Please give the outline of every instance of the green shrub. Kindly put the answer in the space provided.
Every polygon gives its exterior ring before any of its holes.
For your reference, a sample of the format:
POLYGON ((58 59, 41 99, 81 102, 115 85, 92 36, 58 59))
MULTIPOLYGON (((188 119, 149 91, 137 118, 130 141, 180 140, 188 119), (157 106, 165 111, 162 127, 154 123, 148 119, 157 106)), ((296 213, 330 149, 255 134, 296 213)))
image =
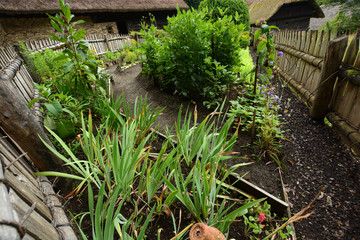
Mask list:
POLYGON ((168 25, 164 27, 165 32, 157 30, 153 25, 149 27, 144 26, 143 33, 145 37, 142 46, 146 55, 146 59, 144 63, 143 72, 147 75, 159 80, 161 88, 170 90, 182 96, 195 98, 204 97, 208 106, 218 104, 224 96, 227 88, 231 83, 237 79, 235 70, 240 61, 240 55, 241 43, 246 39, 242 34, 244 29, 243 25, 237 25, 229 15, 211 22, 208 10, 199 11, 195 10, 183 11, 178 10, 177 16, 168 19, 168 25))
POLYGON ((213 11, 212 14, 212 19, 216 20, 217 19, 222 17, 223 13, 223 11, 225 11, 225 15, 232 16, 234 20, 235 20, 237 24, 244 24, 246 30, 249 30, 250 24, 250 20, 248 7, 246 3, 242 0, 205 0, 200 3, 199 8, 200 9, 208 8, 208 9, 213 11), (239 17, 235 18, 238 13, 239 17))

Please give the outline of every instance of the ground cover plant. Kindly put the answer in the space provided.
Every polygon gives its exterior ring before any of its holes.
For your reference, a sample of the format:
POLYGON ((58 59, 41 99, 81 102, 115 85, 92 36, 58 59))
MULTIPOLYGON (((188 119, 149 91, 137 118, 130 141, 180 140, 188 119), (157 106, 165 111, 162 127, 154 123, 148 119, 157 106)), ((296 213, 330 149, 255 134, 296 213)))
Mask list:
POLYGON ((132 65, 133 64, 139 63, 139 61, 143 59, 143 54, 142 49, 137 46, 138 44, 135 39, 133 39, 127 40, 126 38, 124 45, 121 49, 122 50, 114 52, 107 50, 105 53, 102 57, 105 62, 117 61, 120 66, 132 65))

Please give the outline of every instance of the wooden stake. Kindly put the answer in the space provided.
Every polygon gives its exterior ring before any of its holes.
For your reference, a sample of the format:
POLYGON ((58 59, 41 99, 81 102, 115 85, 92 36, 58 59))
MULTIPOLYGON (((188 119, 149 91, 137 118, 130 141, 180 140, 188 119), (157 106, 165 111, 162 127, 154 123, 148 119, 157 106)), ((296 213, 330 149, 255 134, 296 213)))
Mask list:
POLYGON ((26 101, 22 98, 17 90, 12 83, 12 80, 17 72, 17 71, 21 65, 21 58, 16 58, 3 73, 0 77, 0 125, 7 133, 11 137, 15 140, 24 151, 28 153, 28 155, 35 165, 41 170, 55 170, 64 163, 48 150, 39 137, 45 140, 48 144, 52 145, 40 124, 27 106, 26 101))
POLYGON ((346 48, 347 42, 347 36, 339 38, 329 42, 329 45, 326 53, 325 58, 324 64, 321 73, 319 83, 317 90, 315 94, 314 100, 310 114, 313 119, 323 119, 328 109, 329 104, 331 99, 336 78, 335 72, 338 71, 346 48))

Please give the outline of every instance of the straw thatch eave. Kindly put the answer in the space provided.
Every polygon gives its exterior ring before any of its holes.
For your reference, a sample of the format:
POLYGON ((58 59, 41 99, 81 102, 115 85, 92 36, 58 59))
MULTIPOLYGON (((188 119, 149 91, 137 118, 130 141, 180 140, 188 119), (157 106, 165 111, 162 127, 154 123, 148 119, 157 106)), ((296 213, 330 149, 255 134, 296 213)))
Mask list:
MULTIPOLYGON (((163 11, 176 10, 177 6, 181 9, 189 9, 188 5, 182 0, 108 0, 97 1, 93 0, 66 0, 70 5, 71 11, 75 13, 83 13, 106 12, 133 12, 156 11, 163 11)), ((18 1, 10 0, 0 0, 0 13, 13 14, 30 14, 53 13, 59 11, 59 5, 58 0, 16 0, 18 1)))
POLYGON ((255 24, 258 19, 262 18, 268 21, 272 17, 278 12, 281 7, 289 6, 297 4, 303 4, 311 8, 313 13, 307 17, 323 18, 324 14, 320 7, 315 0, 246 0, 249 8, 250 24, 255 24))

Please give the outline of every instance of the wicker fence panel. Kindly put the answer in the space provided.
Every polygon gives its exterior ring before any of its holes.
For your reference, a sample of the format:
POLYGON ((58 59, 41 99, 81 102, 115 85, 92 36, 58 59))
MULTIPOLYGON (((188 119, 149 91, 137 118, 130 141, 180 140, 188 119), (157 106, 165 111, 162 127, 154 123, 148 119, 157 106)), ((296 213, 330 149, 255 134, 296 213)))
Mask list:
POLYGON ((66 226, 66 231, 71 233, 63 234, 64 226, 60 227, 58 219, 54 217, 53 213, 55 209, 50 207, 48 201, 49 195, 43 192, 41 186, 43 181, 49 181, 45 178, 41 177, 42 181, 32 173, 36 171, 31 165, 31 161, 21 149, 6 133, 1 127, 0 130, 0 194, 2 194, 0 207, 3 211, 0 211, 0 235, 6 239, 32 239, 65 239, 64 236, 68 239, 76 239, 74 232, 70 226, 66 226), (11 221, 11 225, 7 224, 11 221), (10 217, 9 213, 13 214, 10 217))
POLYGON ((277 59, 278 66, 277 67, 280 77, 290 84, 311 107, 310 115, 314 118, 323 118, 328 111, 327 117, 341 132, 344 139, 354 150, 360 153, 360 59, 359 41, 360 31, 331 40, 331 33, 320 31, 281 31, 274 34, 274 40, 277 51, 283 51, 285 54, 277 59), (346 44, 348 38, 347 48, 346 44))
POLYGON ((318 87, 324 58, 330 38, 330 33, 326 33, 315 31, 290 31, 287 30, 274 33, 274 39, 276 50, 284 52, 283 56, 277 58, 279 74, 288 82, 299 91, 305 101, 312 104, 314 94, 318 87))
MULTIPOLYGON (((0 128, 0 211, 0 236, 5 236, 5 239, 76 239, 75 234, 61 207, 55 207, 61 205, 55 194, 51 186, 46 186, 48 180, 43 177, 36 177, 33 173, 37 171, 33 166, 32 161, 27 155, 10 137, 6 132, 6 129, 0 128)), ((2 81, 7 81, 6 84, 13 86, 18 100, 27 103, 36 96, 36 91, 31 77, 25 66, 21 64, 21 59, 17 55, 15 50, 10 45, 4 48, 0 48, 0 71, 3 72, 2 81)), ((41 115, 38 109, 34 108, 33 115, 41 115)), ((40 45, 32 45, 38 49, 40 45)))

